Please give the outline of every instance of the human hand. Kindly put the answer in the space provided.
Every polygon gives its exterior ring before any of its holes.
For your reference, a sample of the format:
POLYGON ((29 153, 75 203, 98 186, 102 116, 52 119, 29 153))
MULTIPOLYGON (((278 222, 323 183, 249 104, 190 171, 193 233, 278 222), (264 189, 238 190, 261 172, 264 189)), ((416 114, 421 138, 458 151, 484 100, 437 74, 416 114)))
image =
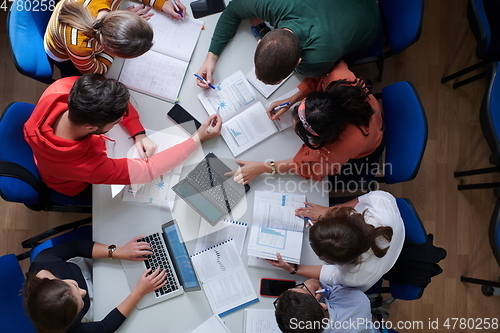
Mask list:
MULTIPOLYGON (((218 60, 218 56, 211 52, 208 52, 207 56, 205 61, 196 74, 200 76, 206 80, 209 84, 213 84, 214 82, 212 75, 215 69, 217 60, 218 60)), ((196 81, 198 86, 204 88, 209 88, 209 85, 201 80, 197 79, 196 81)))
POLYGON ((296 209, 295 211, 295 215, 309 218, 314 221, 317 221, 320 217, 325 215, 327 211, 328 211, 332 208, 331 207, 327 207, 310 203, 309 202, 305 202, 306 207, 301 207, 296 209))
POLYGON ((147 21, 148 20, 155 14, 149 10, 152 8, 143 4, 141 5, 135 6, 131 5, 131 6, 125 9, 125 10, 129 11, 138 15, 147 21))
POLYGON ((168 14, 174 19, 183 19, 186 15, 186 9, 184 5, 182 4, 180 0, 168 0, 170 1, 166 1, 162 7, 162 11, 168 14), (176 9, 173 3, 174 1, 177 6, 179 10, 179 13, 176 9))
POLYGON ((266 112, 268 116, 271 120, 280 120, 279 117, 283 114, 289 110, 292 105, 293 104, 289 98, 286 99, 272 102, 268 108, 267 107, 266 112), (285 103, 289 103, 288 105, 280 107, 278 110, 272 110, 276 107, 285 103))
POLYGON ((152 268, 147 269, 141 276, 134 289, 134 291, 138 293, 141 297, 153 291, 162 287, 167 283, 166 278, 167 272, 165 269, 161 269, 158 267, 153 270, 152 268))
POLYGON ((214 114, 205 119, 205 120, 201 125, 195 135, 201 143, 215 137, 220 135, 222 123, 222 120, 219 114, 214 114))
POLYGON ((141 135, 136 135, 134 139, 136 148, 141 158, 142 159, 146 161, 154 154, 157 147, 156 143, 155 143, 144 134, 139 134, 141 135))
POLYGON ((145 256, 153 254, 151 247, 148 242, 139 242, 137 241, 145 236, 138 236, 133 239, 127 243, 123 246, 117 247, 113 254, 114 258, 127 260, 132 261, 139 261, 146 260, 145 256))
POLYGON ((265 259, 267 262, 276 267, 278 267, 285 270, 289 272, 291 272, 295 269, 294 268, 291 264, 284 261, 281 256, 280 253, 276 253, 277 259, 278 260, 265 259))
POLYGON ((262 162, 247 161, 235 160, 241 166, 237 170, 225 173, 226 176, 234 176, 234 181, 241 184, 246 184, 248 183, 261 174, 268 172, 266 164, 262 162))

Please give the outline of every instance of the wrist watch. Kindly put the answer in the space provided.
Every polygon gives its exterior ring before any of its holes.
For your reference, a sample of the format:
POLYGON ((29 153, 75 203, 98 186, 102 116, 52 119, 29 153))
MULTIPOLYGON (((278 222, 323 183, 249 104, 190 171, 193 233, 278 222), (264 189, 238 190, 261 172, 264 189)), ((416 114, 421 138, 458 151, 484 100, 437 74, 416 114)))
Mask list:
POLYGON ((112 244, 108 246, 108 258, 110 259, 114 259, 113 254, 117 247, 115 246, 117 245, 112 244))
POLYGON ((293 271, 290 272, 291 275, 293 275, 297 273, 298 268, 298 264, 294 264, 294 268, 293 271))
POLYGON ((252 33, 254 37, 259 37, 259 35, 260 31, 269 27, 263 22, 255 26, 252 26, 251 29, 252 33))
POLYGON ((277 169, 276 168, 275 163, 274 161, 270 161, 271 171, 270 175, 275 175, 277 173, 277 169))

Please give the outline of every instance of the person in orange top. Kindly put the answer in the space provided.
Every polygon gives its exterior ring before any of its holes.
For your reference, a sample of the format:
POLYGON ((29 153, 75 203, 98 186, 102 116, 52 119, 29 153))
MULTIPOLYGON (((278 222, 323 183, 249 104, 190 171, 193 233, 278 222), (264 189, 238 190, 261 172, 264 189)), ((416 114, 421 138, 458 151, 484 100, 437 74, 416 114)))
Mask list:
POLYGON ((170 15, 175 19, 181 19, 185 14, 185 7, 177 0, 176 1, 180 12, 176 12, 172 0, 143 0, 144 6, 132 6, 124 10, 118 10, 122 0, 61 0, 55 7, 47 27, 44 38, 44 47, 48 56, 61 71, 63 77, 88 73, 94 73, 105 74, 109 69, 113 61, 114 56, 125 58, 137 57, 148 51, 152 47, 153 31, 150 25, 146 22, 152 15, 149 5, 170 15))
POLYGON ((287 99, 274 102, 269 107, 267 111, 270 118, 274 120, 288 110, 290 105, 273 112, 275 107, 284 103, 294 104, 301 100, 299 105, 291 111, 295 120, 295 131, 304 143, 295 156, 286 160, 265 162, 237 161, 241 167, 233 172, 235 181, 242 183, 248 183, 262 173, 285 173, 289 172, 297 174, 304 178, 317 181, 321 180, 327 175, 337 175, 346 162, 367 157, 372 154, 380 155, 382 150, 383 128, 382 108, 374 96, 370 94, 363 80, 357 78, 348 68, 346 63, 342 61, 332 69, 329 74, 320 78, 307 78, 299 86, 299 92, 287 99))

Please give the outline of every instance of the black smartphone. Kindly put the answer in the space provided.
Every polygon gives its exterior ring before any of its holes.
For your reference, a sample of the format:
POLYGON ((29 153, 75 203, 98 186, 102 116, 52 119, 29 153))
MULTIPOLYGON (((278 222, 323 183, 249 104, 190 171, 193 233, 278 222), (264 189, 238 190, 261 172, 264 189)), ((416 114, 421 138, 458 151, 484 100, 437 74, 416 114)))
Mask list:
POLYGON ((292 288, 296 285, 296 281, 292 280, 262 278, 260 288, 260 295, 268 297, 278 297, 284 292, 291 288, 292 288))
POLYGON ((167 114, 172 120, 178 124, 191 135, 195 133, 201 125, 201 123, 195 119, 192 115, 181 106, 179 104, 175 104, 172 108, 167 114))

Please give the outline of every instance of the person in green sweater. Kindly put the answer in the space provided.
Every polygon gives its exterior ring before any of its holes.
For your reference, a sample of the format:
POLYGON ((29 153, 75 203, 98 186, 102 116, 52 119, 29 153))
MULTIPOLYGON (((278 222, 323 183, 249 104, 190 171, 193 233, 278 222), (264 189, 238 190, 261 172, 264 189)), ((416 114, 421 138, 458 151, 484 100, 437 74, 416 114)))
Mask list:
POLYGON ((342 56, 369 47, 377 35, 380 23, 380 12, 376 0, 317 0, 313 1, 295 0, 232 0, 223 12, 217 23, 206 60, 197 73, 207 81, 198 80, 198 86, 206 88, 215 81, 212 76, 219 56, 236 31, 242 19, 252 19, 252 31, 261 38, 258 44, 254 58, 257 78, 267 84, 277 84, 287 77, 293 70, 307 77, 317 78, 327 74, 342 56), (270 30, 264 21, 269 23, 275 30, 270 30))

